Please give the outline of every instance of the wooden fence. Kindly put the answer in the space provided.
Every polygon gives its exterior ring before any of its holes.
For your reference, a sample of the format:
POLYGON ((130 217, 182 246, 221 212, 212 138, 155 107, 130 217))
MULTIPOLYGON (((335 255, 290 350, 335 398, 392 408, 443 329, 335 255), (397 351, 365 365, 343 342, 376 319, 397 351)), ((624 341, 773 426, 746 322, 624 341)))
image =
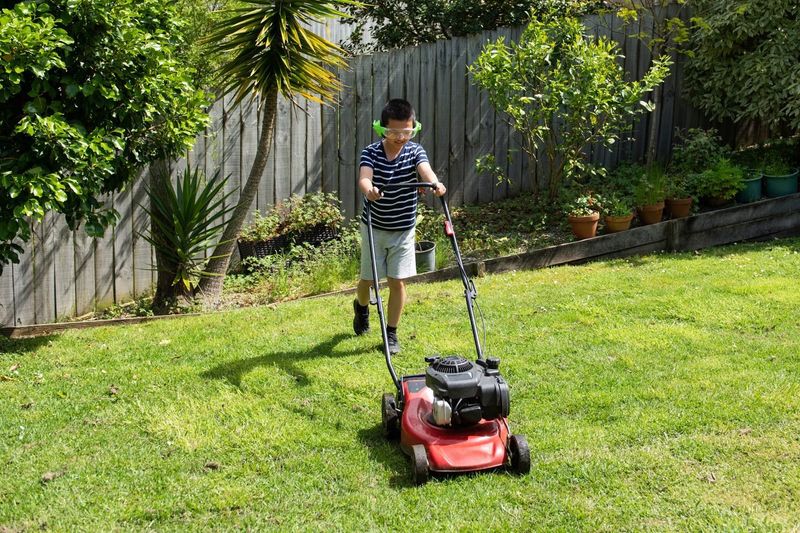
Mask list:
MULTIPOLYGON (((533 178, 541 181, 542 169, 529 170, 529 161, 521 154, 519 138, 490 105, 487 96, 472 83, 467 68, 475 61, 484 44, 500 37, 516 41, 523 28, 511 28, 351 59, 349 69, 338 72, 345 87, 336 106, 321 106, 300 98, 295 106, 281 98, 270 157, 253 208, 263 210, 292 195, 321 190, 337 193, 349 218, 356 215, 360 206, 356 186, 357 165, 361 149, 375 139, 370 126, 389 98, 403 97, 414 103, 423 128, 418 140, 426 149, 432 165, 449 190, 451 205, 492 201, 531 189, 533 178), (474 162, 480 155, 493 153, 511 180, 498 185, 490 176, 477 174, 474 162)), ((34 235, 19 264, 6 269, 0 279, 0 325, 22 325, 51 322, 88 313, 115 303, 123 303, 150 290, 155 279, 153 250, 139 235, 148 228, 149 220, 140 206, 146 201, 147 171, 127 189, 106 199, 121 215, 120 222, 101 239, 89 239, 82 230, 70 232, 61 216, 48 215, 34 230, 34 235)), ((175 175, 188 164, 229 177, 227 187, 235 203, 254 157, 259 133, 258 101, 248 101, 234 109, 228 96, 217 101, 210 110, 212 123, 185 158, 171 165, 175 175)), ((620 61, 631 79, 640 79, 650 61, 648 49, 630 35, 651 29, 647 21, 627 30, 613 17, 590 17, 586 22, 596 36, 606 35, 620 44, 620 61)), ((675 130, 699 124, 699 116, 680 97, 682 76, 680 63, 665 84, 663 104, 659 110, 661 134, 657 153, 663 158, 669 154, 675 130)), ((621 159, 640 159, 644 154, 649 115, 642 115, 622 136, 633 140, 617 143, 612 151, 593 146, 589 154, 593 162, 612 168, 621 159)), ((346 28, 334 25, 318 29, 336 41, 345 36, 346 28)))

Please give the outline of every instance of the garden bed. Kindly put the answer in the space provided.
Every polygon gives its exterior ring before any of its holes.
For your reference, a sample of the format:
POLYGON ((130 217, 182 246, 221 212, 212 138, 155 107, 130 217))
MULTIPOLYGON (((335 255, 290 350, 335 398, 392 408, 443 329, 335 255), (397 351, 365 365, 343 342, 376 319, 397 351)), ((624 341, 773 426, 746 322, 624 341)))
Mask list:
MULTIPOLYGON (((800 194, 787 196, 706 212, 690 217, 668 221, 584 240, 559 244, 499 257, 475 258, 465 263, 469 276, 480 276, 486 273, 543 268, 564 264, 581 263, 592 260, 607 259, 665 251, 690 251, 730 243, 800 235, 800 194)), ((37 336, 64 329, 100 326, 112 323, 138 322, 146 319, 151 320, 158 317, 122 318, 114 320, 103 320, 0 328, 0 333, 10 337, 37 336)), ((457 267, 448 267, 410 278, 409 282, 430 282, 459 277, 457 267)), ((351 285, 344 289, 305 296, 316 297, 355 291, 351 285)), ((241 307, 239 301, 228 299, 227 307, 241 307)), ((560 235, 556 230, 548 235, 560 235)))

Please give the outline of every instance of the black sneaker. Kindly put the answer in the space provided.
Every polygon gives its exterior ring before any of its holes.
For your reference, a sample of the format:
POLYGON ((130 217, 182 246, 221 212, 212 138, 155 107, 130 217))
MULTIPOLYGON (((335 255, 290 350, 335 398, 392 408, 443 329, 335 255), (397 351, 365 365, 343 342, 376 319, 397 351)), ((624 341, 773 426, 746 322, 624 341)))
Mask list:
POLYGON ((356 298, 353 302, 354 313, 353 328, 356 335, 361 335, 369 331, 370 328, 369 323, 369 306, 361 307, 356 298))
POLYGON ((387 332, 387 336, 389 352, 393 355, 398 353, 401 351, 400 344, 398 340, 396 332, 387 332))

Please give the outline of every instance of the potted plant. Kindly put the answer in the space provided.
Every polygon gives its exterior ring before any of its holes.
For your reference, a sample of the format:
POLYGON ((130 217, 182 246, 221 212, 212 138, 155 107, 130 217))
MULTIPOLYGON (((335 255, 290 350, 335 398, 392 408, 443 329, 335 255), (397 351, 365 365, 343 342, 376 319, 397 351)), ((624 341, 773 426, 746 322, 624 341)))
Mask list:
POLYGON ((239 252, 242 260, 248 257, 262 258, 285 250, 288 246, 289 242, 286 236, 282 233, 284 225, 280 204, 263 215, 256 209, 252 222, 244 228, 240 234, 238 241, 239 252))
POLYGON ((763 176, 760 170, 750 168, 744 170, 743 185, 743 189, 738 192, 736 196, 736 201, 740 203, 749 203, 759 200, 762 196, 763 176))
POLYGON ((315 246, 337 237, 340 225, 344 218, 340 208, 340 201, 333 193, 314 192, 301 196, 293 195, 287 203, 285 230, 292 242, 297 244, 308 243, 315 246))
POLYGON ((770 198, 793 194, 798 192, 798 175, 800 171, 796 168, 782 160, 773 160, 764 166, 763 174, 764 188, 765 195, 770 198))
POLYGON ((689 215, 693 201, 692 195, 690 194, 688 181, 685 173, 672 173, 667 176, 666 187, 665 209, 670 218, 682 218, 689 215))
POLYGON ((654 165, 644 171, 634 189, 635 200, 640 221, 646 225, 660 222, 662 218, 664 207, 664 201, 666 194, 666 178, 663 170, 659 165, 654 165))
POLYGON ((590 238, 595 236, 602 208, 600 204, 599 197, 590 192, 579 193, 564 204, 564 210, 568 218, 574 236, 578 239, 590 238))
POLYGON ((743 181, 744 173, 741 168, 733 164, 726 158, 720 158, 712 167, 699 173, 693 174, 689 178, 698 195, 707 205, 717 207, 725 204, 732 200, 735 196, 744 186, 743 181))
POLYGON ((433 237, 439 224, 441 217, 437 217, 435 212, 421 202, 418 206, 417 213, 415 231, 415 258, 418 273, 429 272, 436 269, 436 243, 433 237))
POLYGON ((633 213, 632 202, 626 197, 612 193, 604 198, 602 203, 604 216, 605 228, 607 233, 613 233, 629 229, 633 218, 633 213))

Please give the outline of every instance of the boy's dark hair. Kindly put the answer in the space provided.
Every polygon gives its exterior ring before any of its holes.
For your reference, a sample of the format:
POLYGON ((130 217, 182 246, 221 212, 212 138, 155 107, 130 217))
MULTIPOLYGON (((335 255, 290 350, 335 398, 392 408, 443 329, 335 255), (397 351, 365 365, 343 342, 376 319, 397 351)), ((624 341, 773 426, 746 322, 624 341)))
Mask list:
POLYGON ((415 112, 411 104, 405 99, 396 98, 388 101, 381 113, 380 124, 387 127, 389 118, 390 119, 405 121, 409 119, 415 121, 415 112))

